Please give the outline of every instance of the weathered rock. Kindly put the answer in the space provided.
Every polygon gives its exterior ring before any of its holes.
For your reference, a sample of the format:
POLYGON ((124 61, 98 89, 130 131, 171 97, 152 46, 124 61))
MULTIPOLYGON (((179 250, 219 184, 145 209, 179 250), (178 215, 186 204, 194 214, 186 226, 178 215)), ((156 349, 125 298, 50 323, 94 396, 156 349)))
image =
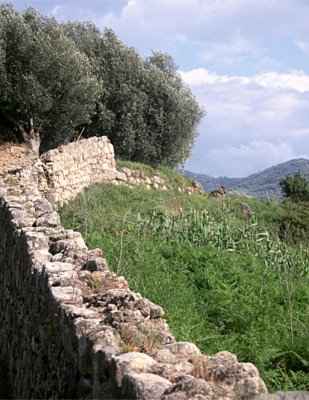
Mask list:
POLYGON ((289 392, 279 392, 272 394, 266 394, 255 397, 254 396, 254 400, 309 400, 309 392, 301 391, 293 391, 289 392))
POLYGON ((51 291, 56 300, 65 304, 72 304, 81 305, 83 302, 82 293, 80 289, 78 288, 68 286, 64 287, 61 286, 51 287, 51 291))
POLYGON ((189 375, 185 375, 178 378, 177 382, 172 386, 164 392, 164 394, 161 398, 161 400, 219 400, 219 398, 215 399, 213 391, 211 385, 204 380, 195 378, 189 375))
POLYGON ((113 368, 114 372, 115 380, 119 388, 122 384, 122 381, 125 375, 131 372, 141 373, 150 372, 156 365, 156 361, 151 357, 145 354, 136 352, 131 352, 129 353, 125 353, 121 355, 114 357, 113 362, 113 368))
POLYGON ((171 385, 169 381, 157 375, 146 373, 134 374, 136 373, 131 373, 124 376, 123 380, 122 393, 126 398, 140 400, 160 400, 162 395, 171 385))
POLYGON ((176 355, 174 354, 169 350, 165 348, 165 349, 158 350, 154 356, 157 361, 161 363, 168 364, 174 364, 178 362, 178 359, 176 355))
POLYGON ((192 343, 186 342, 177 342, 166 346, 166 349, 173 353, 177 358, 181 358, 188 359, 201 355, 201 353, 197 346, 192 343))
POLYGON ((97 249, 94 251, 88 252, 87 255, 87 259, 82 268, 83 270, 87 270, 91 272, 102 271, 108 271, 107 263, 106 261, 102 256, 102 252, 97 249))

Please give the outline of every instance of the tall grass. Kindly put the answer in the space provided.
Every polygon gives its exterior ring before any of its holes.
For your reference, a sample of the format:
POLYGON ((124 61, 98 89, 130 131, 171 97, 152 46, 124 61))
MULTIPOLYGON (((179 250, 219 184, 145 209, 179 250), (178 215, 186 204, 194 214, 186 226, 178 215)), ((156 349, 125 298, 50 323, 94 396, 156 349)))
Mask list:
POLYGON ((201 196, 190 197, 172 192, 165 193, 119 187, 102 186, 91 189, 62 211, 62 218, 66 225, 82 231, 89 245, 101 247, 105 252, 111 268, 128 279, 132 288, 165 307, 170 326, 178 339, 195 341, 207 354, 225 350, 235 352, 240 360, 252 362, 257 365, 270 389, 293 390, 309 389, 309 252, 305 246, 291 247, 277 238, 276 229, 268 230, 272 226, 260 217, 268 214, 267 207, 277 208, 275 204, 256 203, 255 218, 248 222, 241 218, 237 206, 240 201, 212 202, 201 196))

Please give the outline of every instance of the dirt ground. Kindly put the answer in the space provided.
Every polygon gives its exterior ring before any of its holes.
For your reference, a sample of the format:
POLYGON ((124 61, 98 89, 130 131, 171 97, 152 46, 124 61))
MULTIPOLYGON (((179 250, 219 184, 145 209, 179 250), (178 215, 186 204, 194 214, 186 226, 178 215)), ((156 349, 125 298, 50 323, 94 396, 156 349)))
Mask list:
POLYGON ((27 148, 23 145, 14 143, 0 143, 0 175, 4 174, 10 170, 21 167, 26 166, 29 162, 29 157, 27 148))

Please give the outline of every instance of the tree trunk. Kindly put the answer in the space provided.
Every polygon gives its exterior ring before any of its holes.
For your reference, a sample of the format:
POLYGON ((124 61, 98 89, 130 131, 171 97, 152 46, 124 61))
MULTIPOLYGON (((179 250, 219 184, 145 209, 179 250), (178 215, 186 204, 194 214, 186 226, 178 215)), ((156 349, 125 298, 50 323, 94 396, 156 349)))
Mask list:
POLYGON ((32 128, 29 132, 24 131, 22 132, 24 141, 27 147, 38 157, 39 157, 39 152, 41 140, 39 131, 36 130, 32 128))
POLYGON ((41 141, 40 134, 39 130, 34 128, 33 126, 33 122, 32 117, 30 120, 29 129, 28 131, 21 127, 20 127, 24 141, 26 145, 36 157, 39 157, 39 152, 41 141))
POLYGON ((39 152, 41 141, 40 133, 39 129, 35 129, 34 127, 33 120, 34 119, 30 118, 28 126, 26 127, 22 125, 17 123, 18 122, 11 117, 11 116, 4 113, 0 111, 0 118, 2 118, 6 121, 11 125, 12 129, 17 128, 24 142, 31 152, 37 157, 39 157, 39 152))

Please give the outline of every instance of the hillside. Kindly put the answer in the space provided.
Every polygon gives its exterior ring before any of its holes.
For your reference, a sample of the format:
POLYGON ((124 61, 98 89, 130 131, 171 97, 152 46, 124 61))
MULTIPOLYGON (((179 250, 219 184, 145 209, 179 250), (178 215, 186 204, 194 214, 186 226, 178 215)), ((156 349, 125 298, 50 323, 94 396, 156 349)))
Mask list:
MULTIPOLYGON (((240 361, 255 363, 270 390, 308 390, 308 331, 303 328, 309 324, 307 308, 309 296, 308 251, 305 247, 293 247, 278 238, 277 233, 278 222, 284 206, 275 201, 263 201, 252 198, 244 200, 255 214, 250 221, 242 212, 243 198, 235 196, 220 200, 210 198, 204 194, 193 193, 189 196, 178 190, 180 177, 164 170, 168 190, 153 190, 141 185, 131 188, 122 185, 100 184, 92 187, 61 210, 62 221, 67 228, 78 230, 83 234, 89 246, 103 249, 110 268, 127 279, 131 288, 139 292, 166 310, 167 320, 178 341, 194 341, 204 352, 211 354, 225 350, 235 353, 240 361)), ((131 337, 130 345, 132 349, 140 349, 141 343, 135 338, 131 337)), ((143 169, 142 165, 120 163, 120 167, 143 169)), ((145 173, 150 174, 151 170, 145 166, 145 173)), ((152 341, 146 345, 153 347, 152 341)))
POLYGON ((292 175, 299 172, 309 178, 309 159, 294 159, 287 162, 282 163, 266 169, 260 172, 248 176, 244 178, 236 178, 220 177, 216 178, 203 174, 193 173, 189 171, 185 171, 185 175, 198 181, 203 186, 206 191, 210 191, 216 189, 219 185, 223 185, 228 189, 243 193, 252 196, 260 198, 281 198, 281 192, 279 184, 280 180, 288 175, 292 175))

